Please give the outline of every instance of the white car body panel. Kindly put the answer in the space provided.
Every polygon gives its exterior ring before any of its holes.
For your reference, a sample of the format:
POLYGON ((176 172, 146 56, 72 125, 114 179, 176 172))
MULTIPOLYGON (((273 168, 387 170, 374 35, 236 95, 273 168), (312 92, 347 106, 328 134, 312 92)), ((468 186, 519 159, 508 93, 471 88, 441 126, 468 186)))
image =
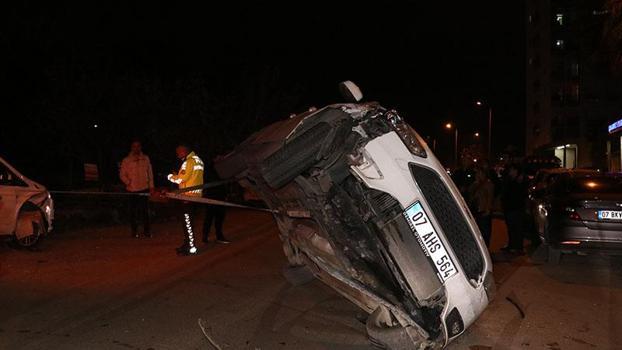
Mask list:
MULTIPOLYGON (((416 201, 421 201, 425 208, 429 208, 427 201, 415 183, 408 164, 414 163, 426 166, 432 169, 440 169, 444 168, 425 145, 428 157, 423 158, 412 155, 404 145, 395 132, 390 132, 369 142, 365 147, 367 168, 374 167, 382 170, 382 177, 369 176, 369 172, 362 170, 360 166, 352 166, 353 171, 368 187, 389 193, 398 200, 403 208, 407 208, 416 201)), ((443 318, 456 306, 464 320, 465 329, 469 327, 487 306, 489 302, 483 284, 484 272, 480 281, 468 281, 464 273, 458 273, 447 280, 444 285, 447 292, 447 303, 443 312, 443 318)), ((477 240, 481 250, 486 251, 486 247, 467 207, 451 179, 445 174, 443 180, 453 193, 459 203, 464 215, 472 219, 468 221, 472 231, 477 233, 477 240)), ((438 232, 442 232, 437 218, 428 210, 428 215, 438 232)), ((484 254, 485 258, 485 271, 491 270, 492 264, 488 254, 484 254)), ((454 262, 459 264, 459 260, 455 255, 452 249, 448 249, 454 262)), ((446 238, 442 236, 445 247, 452 247, 446 238)), ((423 140, 419 141, 424 144, 423 140)))

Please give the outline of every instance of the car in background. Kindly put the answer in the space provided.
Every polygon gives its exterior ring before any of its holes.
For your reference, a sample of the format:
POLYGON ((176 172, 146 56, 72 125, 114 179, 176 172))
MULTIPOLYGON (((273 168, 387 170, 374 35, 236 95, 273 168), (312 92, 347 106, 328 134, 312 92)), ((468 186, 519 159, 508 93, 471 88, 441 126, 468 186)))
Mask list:
POLYGON ((0 236, 13 240, 20 246, 27 247, 35 245, 41 237, 51 231, 54 214, 53 200, 45 187, 29 179, 21 174, 6 161, 0 157, 0 236))
POLYGON ((550 263, 558 263, 562 254, 574 252, 622 252, 622 175, 618 174, 588 173, 571 172, 559 175, 553 183, 545 189, 545 194, 536 201, 536 212, 534 217, 537 231, 546 244, 550 263))
POLYGON ((290 267, 308 271, 368 313, 367 332, 372 343, 384 349, 435 349, 443 347, 463 333, 486 308, 494 292, 491 260, 478 228, 458 190, 441 164, 424 141, 396 111, 387 109, 376 103, 346 103, 331 105, 292 116, 258 131, 214 165, 221 178, 236 178, 242 186, 257 194, 273 212, 290 267))
POLYGON ((538 207, 543 196, 547 195, 547 188, 553 184, 554 184, 558 177, 565 174, 581 174, 585 175, 594 174, 596 175, 600 173, 597 170, 577 168, 578 169, 556 168, 546 168, 538 171, 530 183, 528 190, 528 199, 527 212, 533 220, 531 223, 534 228, 537 227, 537 223, 535 219, 538 213, 538 207))

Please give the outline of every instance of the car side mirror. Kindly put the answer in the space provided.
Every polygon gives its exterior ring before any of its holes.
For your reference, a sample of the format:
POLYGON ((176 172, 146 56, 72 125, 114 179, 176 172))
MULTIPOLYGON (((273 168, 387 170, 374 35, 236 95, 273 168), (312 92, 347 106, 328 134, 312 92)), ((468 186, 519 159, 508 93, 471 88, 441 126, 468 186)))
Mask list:
POLYGON ((347 101, 353 103, 362 101, 363 95, 359 87, 350 80, 339 83, 339 88, 342 95, 347 101))

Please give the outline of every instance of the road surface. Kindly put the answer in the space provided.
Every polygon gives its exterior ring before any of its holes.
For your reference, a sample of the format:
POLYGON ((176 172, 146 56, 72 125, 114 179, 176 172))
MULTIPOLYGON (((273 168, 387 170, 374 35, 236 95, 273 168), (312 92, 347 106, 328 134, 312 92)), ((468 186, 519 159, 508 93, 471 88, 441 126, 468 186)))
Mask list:
MULTIPOLYGON (((290 286, 280 273, 285 263, 275 225, 268 214, 248 211, 233 211, 225 224, 226 233, 233 243, 229 245, 199 244, 200 255, 190 257, 177 257, 173 250, 181 241, 180 223, 170 221, 154 225, 155 238, 132 239, 128 228, 120 226, 66 230, 55 234, 44 240, 37 251, 14 250, 8 247, 0 247, 0 349, 213 349, 198 324, 201 319, 208 335, 223 349, 372 349, 367 340, 358 309, 317 280, 301 286, 290 286)), ((622 259, 617 257, 581 256, 564 257, 561 266, 547 266, 539 250, 533 256, 508 259, 496 254, 495 275, 498 286, 497 297, 476 323, 448 348, 453 349, 612 349, 622 345, 622 259)), ((503 221, 494 220, 494 246, 500 246, 505 238, 503 221)))

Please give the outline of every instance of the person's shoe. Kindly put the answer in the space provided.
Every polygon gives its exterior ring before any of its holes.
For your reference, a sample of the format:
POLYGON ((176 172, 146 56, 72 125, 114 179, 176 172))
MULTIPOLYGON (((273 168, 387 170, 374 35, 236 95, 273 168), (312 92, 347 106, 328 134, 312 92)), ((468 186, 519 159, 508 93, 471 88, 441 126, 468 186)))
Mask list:
POLYGON ((181 256, 187 256, 197 254, 198 251, 196 247, 191 247, 193 248, 187 248, 183 250, 178 250, 177 254, 181 256))
POLYGON ((147 238, 151 238, 154 236, 150 233, 146 233, 143 235, 147 238))
POLYGON ((181 247, 176 248, 176 252, 179 254, 184 252, 188 250, 188 246, 184 244, 185 245, 179 246, 181 247))
POLYGON ((216 242, 220 244, 230 244, 231 242, 229 240, 225 239, 217 239, 217 241, 216 242))
POLYGON ((140 238, 140 235, 137 233, 132 233, 132 237, 135 238, 140 238))

